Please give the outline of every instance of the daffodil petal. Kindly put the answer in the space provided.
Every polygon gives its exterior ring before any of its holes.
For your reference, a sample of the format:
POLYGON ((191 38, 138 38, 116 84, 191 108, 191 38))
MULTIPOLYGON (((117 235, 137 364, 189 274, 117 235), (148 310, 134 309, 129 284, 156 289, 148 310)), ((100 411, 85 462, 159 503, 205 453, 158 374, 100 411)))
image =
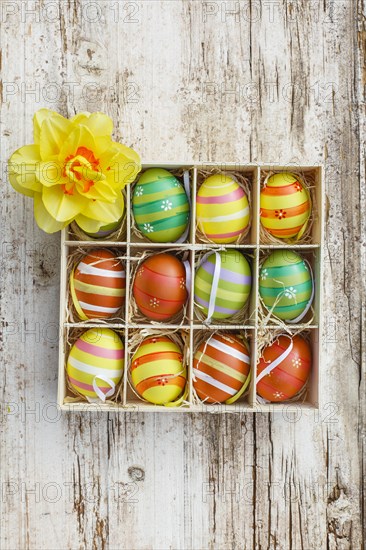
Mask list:
POLYGON ((62 116, 56 112, 46 108, 42 108, 35 113, 33 119, 33 128, 34 140, 35 144, 39 144, 40 142, 40 134, 41 128, 43 121, 50 117, 57 116, 62 116))
POLYGON ((9 179, 10 184, 12 185, 13 189, 19 193, 29 197, 33 197, 35 193, 35 191, 26 188, 22 186, 18 183, 18 176, 14 174, 9 173, 8 177, 9 179))
POLYGON ((135 163, 137 167, 139 165, 141 170, 141 159, 139 155, 134 149, 130 148, 125 145, 118 142, 114 142, 114 146, 120 154, 124 155, 127 159, 135 163))
POLYGON ((34 197, 34 216, 37 224, 41 229, 47 233, 54 233, 64 228, 70 221, 62 222, 56 221, 49 213, 46 209, 43 203, 41 193, 36 193, 34 197))
POLYGON ((42 197, 43 203, 46 209, 53 218, 60 222, 64 222, 72 219, 85 209, 85 208, 89 200, 76 193, 70 195, 64 192, 61 186, 55 186, 51 187, 43 187, 42 197))
POLYGON ((33 197, 33 192, 41 192, 41 185, 35 176, 40 162, 39 149, 39 145, 26 145, 15 151, 9 160, 8 166, 9 176, 9 180, 14 189, 19 192, 33 197))
POLYGON ((97 200, 114 203, 118 196, 117 193, 120 191, 115 191, 107 182, 101 181, 91 187, 87 192, 83 193, 83 197, 84 196, 90 199, 97 200))
POLYGON ((40 153, 42 160, 56 160, 59 153, 73 126, 71 122, 63 117, 59 115, 46 118, 42 124, 40 132, 40 153))
POLYGON ((101 136, 111 136, 113 129, 113 122, 111 118, 105 114, 100 112, 96 112, 89 115, 87 120, 82 123, 87 126, 94 136, 100 137, 101 136))
POLYGON ((88 233, 95 233, 99 231, 103 224, 101 221, 92 219, 87 217, 82 214, 79 214, 75 219, 76 223, 78 224, 81 229, 88 233))
POLYGON ((46 162, 42 160, 37 167, 36 177, 41 184, 47 187, 50 187, 55 185, 59 185, 68 181, 63 174, 63 168, 59 163, 55 161, 50 161, 46 162))
POLYGON ((87 217, 103 222, 103 225, 107 223, 111 223, 117 221, 122 217, 124 210, 124 199, 122 194, 119 194, 115 202, 114 203, 110 203, 99 201, 89 201, 87 207, 83 210, 82 214, 87 217))
POLYGON ((127 184, 132 183, 135 179, 141 168, 132 161, 127 160, 124 156, 118 156, 113 159, 111 164, 110 169, 105 171, 106 177, 108 182, 112 187, 116 189, 120 189, 124 188, 127 184))
POLYGON ((88 111, 84 111, 76 114, 74 117, 70 118, 70 121, 75 124, 83 123, 89 118, 90 114, 88 111))
POLYGON ((95 143, 93 135, 87 127, 82 125, 78 125, 72 130, 65 141, 60 149, 59 155, 59 159, 60 163, 65 162, 65 159, 76 154, 77 149, 80 147, 84 147, 90 151, 94 151, 95 147, 95 143))

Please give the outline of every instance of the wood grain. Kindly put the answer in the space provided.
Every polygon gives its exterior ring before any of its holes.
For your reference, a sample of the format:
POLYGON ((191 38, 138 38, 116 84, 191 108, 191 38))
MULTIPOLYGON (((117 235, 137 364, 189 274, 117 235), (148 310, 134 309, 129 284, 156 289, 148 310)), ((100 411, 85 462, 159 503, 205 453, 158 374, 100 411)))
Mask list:
POLYGON ((363 549, 365 542, 365 315, 366 236, 365 223, 365 6, 363 0, 311 2, 242 2, 152 1, 5 1, 1 6, 1 197, 1 302, 2 348, 1 512, 4 519, 0 544, 3 549, 240 549, 363 549), (297 415, 180 415, 75 413, 61 415, 56 409, 58 275, 59 237, 43 235, 34 224, 31 201, 16 195, 6 180, 6 160, 13 150, 32 140, 31 117, 36 109, 46 106, 69 116, 80 110, 104 110, 116 121, 115 137, 138 149, 144 159, 223 160, 238 162, 325 163, 328 212, 324 303, 326 344, 322 360, 322 403, 319 413, 297 415))

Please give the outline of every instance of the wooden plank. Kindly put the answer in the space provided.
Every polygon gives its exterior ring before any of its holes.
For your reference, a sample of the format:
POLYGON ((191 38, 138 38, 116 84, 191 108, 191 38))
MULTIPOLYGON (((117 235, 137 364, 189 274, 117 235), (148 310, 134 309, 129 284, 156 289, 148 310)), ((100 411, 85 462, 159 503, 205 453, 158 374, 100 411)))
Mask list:
POLYGON ((326 238, 324 304, 323 405, 319 413, 283 416, 277 414, 237 415, 101 415, 89 413, 55 416, 57 365, 57 339, 52 332, 58 308, 59 238, 43 235, 34 224, 30 200, 16 196, 2 177, 2 243, 1 316, 3 331, 1 467, 3 526, 0 545, 4 550, 77 548, 130 549, 188 548, 197 549, 359 549, 365 542, 362 517, 364 470, 365 364, 364 325, 360 307, 365 305, 365 192, 364 110, 365 6, 361 0, 316 3, 290 2, 250 2, 139 1, 134 2, 61 1, 36 3, 35 14, 23 11, 35 4, 6 2, 1 7, 2 98, 1 115, 1 154, 3 162, 19 145, 31 142, 31 115, 43 105, 69 115, 83 109, 107 111, 117 123, 116 137, 137 148, 145 159, 213 160, 318 163, 324 161, 328 211, 326 238), (50 85, 60 92, 52 102, 50 85), (60 13, 56 19, 51 3, 60 13))

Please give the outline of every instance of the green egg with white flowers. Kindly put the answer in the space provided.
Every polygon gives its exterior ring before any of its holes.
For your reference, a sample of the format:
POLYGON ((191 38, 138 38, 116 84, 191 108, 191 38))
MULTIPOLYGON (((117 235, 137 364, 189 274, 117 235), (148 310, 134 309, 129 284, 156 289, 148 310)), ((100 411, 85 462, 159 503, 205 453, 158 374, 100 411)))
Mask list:
POLYGON ((142 235, 150 241, 159 243, 176 242, 184 233, 189 222, 190 212, 190 207, 188 197, 182 184, 175 176, 165 169, 159 168, 150 168, 143 173, 136 184, 133 191, 132 205, 133 213, 136 224, 142 235))
POLYGON ((310 265, 304 258, 294 251, 287 249, 279 249, 274 251, 266 258, 261 267, 260 271, 259 292, 265 306, 275 316, 284 321, 300 321, 309 309, 314 295, 314 283, 311 271, 310 265))

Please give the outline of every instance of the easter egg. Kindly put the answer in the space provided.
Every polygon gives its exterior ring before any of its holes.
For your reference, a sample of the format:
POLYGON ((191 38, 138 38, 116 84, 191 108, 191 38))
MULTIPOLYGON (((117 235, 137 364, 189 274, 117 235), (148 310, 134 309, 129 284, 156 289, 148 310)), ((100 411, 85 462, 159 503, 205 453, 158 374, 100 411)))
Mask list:
POLYGON ((231 317, 241 310, 248 300, 251 288, 251 271, 250 266, 247 260, 239 251, 231 249, 210 254, 203 262, 196 272, 194 288, 194 298, 197 307, 207 316, 210 302, 214 304, 214 309, 212 315, 212 319, 222 319, 231 317), (215 272, 218 279, 217 292, 213 287, 213 283, 215 272))
POLYGON ((278 361, 278 365, 268 374, 264 375, 257 383, 257 393, 263 398, 269 401, 285 401, 295 396, 303 387, 306 383, 310 373, 312 357, 309 343, 299 335, 296 335, 291 338, 281 334, 274 342, 265 348, 259 361, 257 367, 257 378, 273 361, 278 361))
POLYGON ((119 383, 122 377, 124 365, 124 345, 117 333, 107 328, 94 328, 86 331, 76 342, 71 349, 67 362, 66 369, 69 383, 74 390, 83 395, 90 398, 99 398, 103 401, 114 394, 116 385, 119 383))
POLYGON ((104 239, 114 233, 120 227, 123 217, 123 215, 118 221, 105 225, 101 227, 100 228, 98 232, 92 233, 84 231, 86 235, 87 235, 94 239, 104 239))
POLYGON ((130 369, 131 380, 135 390, 141 397, 152 403, 160 405, 174 401, 183 393, 186 383, 187 372, 183 362, 182 352, 176 343, 169 338, 164 336, 154 336, 146 339, 142 342, 132 357, 130 369))
POLYGON ((97 318, 110 318, 116 315, 124 303, 125 297, 125 271, 121 262, 112 251, 104 249, 96 249, 85 255, 70 275, 70 287, 73 303, 77 312, 82 320, 97 318))
POLYGON ((260 198, 260 219, 263 227, 273 236, 279 238, 283 238, 300 237, 304 231, 311 212, 311 206, 310 195, 299 178, 291 173, 284 172, 270 176, 265 186, 261 191, 260 198))
POLYGON ((171 254, 165 253, 152 255, 144 261, 142 263, 137 270, 133 285, 133 295, 139 310, 144 315, 150 319, 161 321, 168 320, 181 311, 187 299, 188 295, 186 287, 186 271, 184 265, 178 258, 171 254))
POLYGON ((139 179, 134 189, 132 204, 134 217, 137 225, 142 234, 148 239, 153 242, 165 243, 166 242, 174 242, 182 236, 189 222, 189 201, 181 182, 165 169, 157 168, 152 168, 145 171, 139 179))
POLYGON ((205 236, 211 241, 215 243, 232 243, 238 240, 248 227, 250 218, 249 206, 247 197, 244 191, 232 177, 222 174, 217 174, 209 177, 203 182, 198 191, 196 205, 196 215, 198 227, 205 236))
POLYGON ((221 403, 231 398, 237 394, 249 380, 250 366, 250 360, 248 348, 243 341, 234 336, 226 334, 216 334, 201 343, 194 356, 193 375, 193 385, 200 399, 208 403, 221 403))
POLYGON ((271 253, 263 263, 260 272, 259 291, 265 306, 269 311, 274 306, 272 313, 279 318, 283 320, 295 320, 306 312, 312 299, 313 291, 313 282, 311 273, 307 264, 301 256, 292 250, 286 249, 278 249, 271 253))

